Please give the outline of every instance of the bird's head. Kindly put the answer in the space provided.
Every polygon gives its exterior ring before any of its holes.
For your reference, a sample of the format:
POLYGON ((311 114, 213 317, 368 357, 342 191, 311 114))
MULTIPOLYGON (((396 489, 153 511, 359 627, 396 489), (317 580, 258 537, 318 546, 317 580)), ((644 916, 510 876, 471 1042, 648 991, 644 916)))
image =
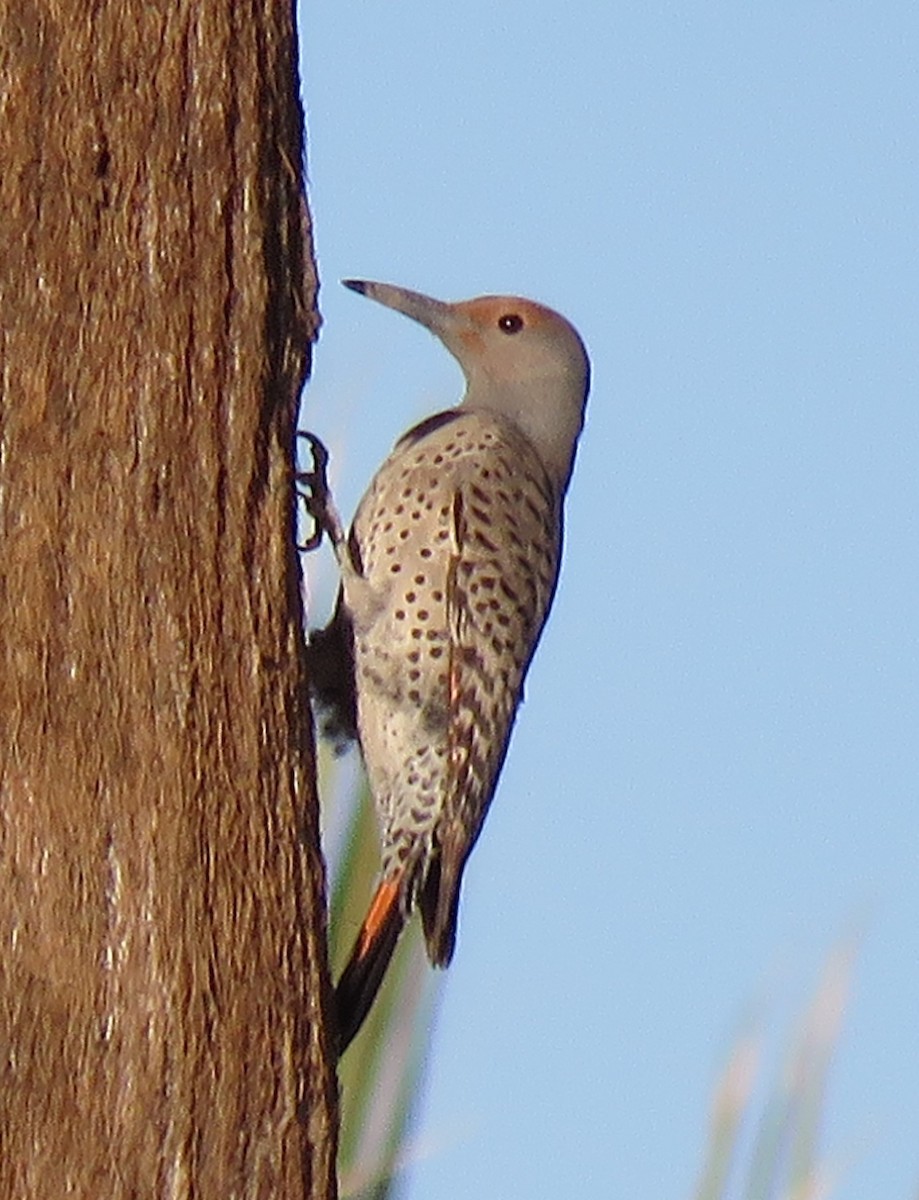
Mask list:
POLYGON ((558 313, 534 301, 512 296, 487 296, 450 304, 398 286, 347 279, 344 285, 414 319, 435 334, 459 362, 468 383, 462 406, 495 414, 513 422, 532 442, 561 495, 570 477, 577 440, 583 424, 590 375, 589 360, 581 338, 571 324, 558 313))

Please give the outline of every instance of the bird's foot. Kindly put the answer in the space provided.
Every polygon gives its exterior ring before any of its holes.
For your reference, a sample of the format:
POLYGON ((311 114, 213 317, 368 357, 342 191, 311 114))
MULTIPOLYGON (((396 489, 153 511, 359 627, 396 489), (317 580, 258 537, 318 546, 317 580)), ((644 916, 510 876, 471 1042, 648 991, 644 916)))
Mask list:
POLYGON ((313 522, 313 533, 296 547, 302 552, 314 551, 321 543, 324 534, 330 538, 337 555, 345 542, 344 528, 333 500, 327 477, 328 451, 323 442, 313 433, 306 431, 297 431, 297 438, 308 442, 313 465, 311 470, 297 471, 294 476, 298 497, 303 502, 306 513, 313 522))

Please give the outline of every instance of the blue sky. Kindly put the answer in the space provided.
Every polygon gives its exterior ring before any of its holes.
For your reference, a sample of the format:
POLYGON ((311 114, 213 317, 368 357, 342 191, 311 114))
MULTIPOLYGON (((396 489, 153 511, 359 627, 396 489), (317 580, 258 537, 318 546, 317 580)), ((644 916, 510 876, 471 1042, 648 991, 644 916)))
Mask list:
POLYGON ((753 1004, 781 1031, 808 993, 831 946, 857 923, 864 934, 854 995, 831 1079, 824 1150, 847 1167, 837 1197, 913 1197, 919 1184, 919 671, 917 518, 919 441, 919 9, 913 3, 663 3, 601 0, 568 4, 345 0, 300 11, 309 172, 325 320, 307 400, 310 425, 331 443, 337 496, 348 515, 391 442, 414 421, 459 399, 460 372, 425 330, 339 287, 341 276, 388 280, 454 300, 492 291, 526 294, 558 308, 578 326, 593 356, 594 386, 569 501, 564 573, 492 812, 467 873, 457 955, 447 979, 418 1136, 427 1150, 411 1176, 411 1197, 689 1196, 700 1163, 710 1089, 740 1022, 753 1004))

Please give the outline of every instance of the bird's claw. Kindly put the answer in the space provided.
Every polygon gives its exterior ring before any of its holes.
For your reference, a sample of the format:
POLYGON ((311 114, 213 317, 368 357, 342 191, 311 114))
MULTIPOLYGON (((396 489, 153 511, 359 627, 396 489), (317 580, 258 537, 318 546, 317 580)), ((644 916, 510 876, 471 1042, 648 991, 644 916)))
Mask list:
POLYGON ((297 494, 314 526, 312 534, 297 546, 298 550, 305 553, 314 550, 321 544, 323 535, 327 534, 336 547, 343 537, 340 520, 334 506, 327 478, 328 451, 323 442, 310 431, 297 431, 297 438, 308 442, 313 465, 311 470, 297 471, 294 476, 297 494))

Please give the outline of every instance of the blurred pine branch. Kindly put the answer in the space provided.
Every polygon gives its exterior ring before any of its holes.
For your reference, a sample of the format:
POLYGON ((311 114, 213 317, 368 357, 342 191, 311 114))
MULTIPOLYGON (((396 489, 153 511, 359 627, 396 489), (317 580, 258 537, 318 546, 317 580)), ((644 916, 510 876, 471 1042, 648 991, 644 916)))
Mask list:
MULTIPOLYGON (((341 1111, 339 1170, 341 1196, 356 1200, 387 1200, 397 1194, 401 1173, 412 1156, 406 1141, 423 1083, 424 1064, 432 1030, 437 979, 428 965, 417 920, 413 920, 401 939, 376 1002, 364 1026, 340 1063, 341 1111)), ((379 864, 378 836, 366 781, 362 780, 357 796, 340 796, 338 803, 347 813, 342 839, 343 851, 335 875, 330 908, 330 954, 335 977, 341 969, 366 912, 379 864)), ((322 795, 334 794, 336 760, 329 755, 321 756, 322 795)))
POLYGON ((756 1086, 763 1056, 763 1033, 746 1032, 737 1039, 714 1090, 705 1160, 694 1200, 816 1200, 831 1197, 837 1174, 819 1154, 820 1132, 825 1106, 828 1071, 839 1041, 857 950, 855 938, 830 953, 811 1001, 801 1017, 799 1030, 790 1040, 783 1069, 762 1102, 756 1102, 756 1086))
MULTIPOLYGON (((841 1173, 819 1155, 829 1069, 839 1042, 859 941, 854 937, 829 954, 813 994, 785 1048, 785 1060, 765 1096, 761 1094, 765 1039, 762 1029, 750 1028, 737 1037, 713 1091, 707 1144, 694 1200, 829 1200, 841 1173)), ((406 1167, 416 1155, 407 1140, 424 1081, 424 1068, 431 1037, 439 979, 429 968, 417 919, 412 921, 402 938, 376 1002, 364 1026, 340 1064, 341 1126, 339 1157, 340 1195, 348 1200, 391 1200, 404 1189, 406 1167)), ((378 871, 379 851, 376 823, 364 777, 342 795, 340 763, 326 748, 319 757, 322 794, 331 800, 334 840, 342 849, 334 873, 330 918, 330 957, 337 978, 363 919, 378 871)))

